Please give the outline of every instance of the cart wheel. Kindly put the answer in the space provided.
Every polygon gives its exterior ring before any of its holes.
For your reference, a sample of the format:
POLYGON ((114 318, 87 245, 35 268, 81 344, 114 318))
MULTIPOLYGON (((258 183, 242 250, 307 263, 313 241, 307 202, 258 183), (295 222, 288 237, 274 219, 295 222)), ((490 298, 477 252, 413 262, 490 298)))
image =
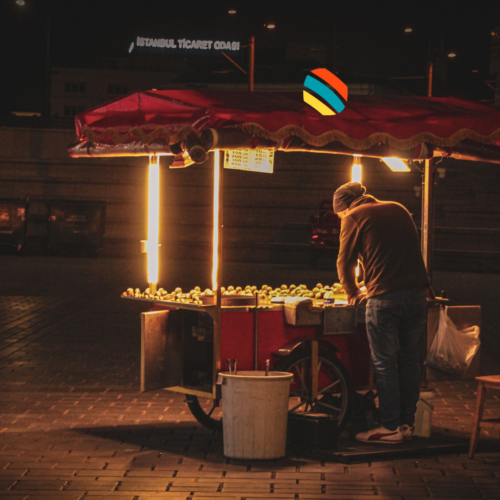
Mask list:
POLYGON ((312 400, 311 353, 309 349, 298 349, 279 361, 274 368, 277 371, 285 371, 295 374, 290 389, 290 412, 299 413, 325 413, 333 416, 337 419, 338 433, 342 432, 348 421, 350 414, 352 387, 350 377, 343 363, 331 352, 320 349, 318 353, 318 398, 314 401, 312 400))
POLYGON ((222 432, 222 418, 212 418, 212 412, 217 408, 218 404, 214 401, 212 406, 208 413, 202 407, 197 396, 187 395, 186 397, 186 401, 190 410, 192 414, 198 422, 207 428, 214 431, 222 432))

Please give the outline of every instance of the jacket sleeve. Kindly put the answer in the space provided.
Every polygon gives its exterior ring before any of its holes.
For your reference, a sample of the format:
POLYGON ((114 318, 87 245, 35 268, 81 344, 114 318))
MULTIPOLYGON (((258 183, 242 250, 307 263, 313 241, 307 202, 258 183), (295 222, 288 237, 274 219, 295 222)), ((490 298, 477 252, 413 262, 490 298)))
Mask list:
POLYGON ((342 220, 340 238, 340 242, 339 255, 337 261, 337 269, 340 282, 348 295, 353 295, 357 289, 355 274, 359 251, 359 239, 360 235, 358 226, 352 217, 347 216, 342 220))

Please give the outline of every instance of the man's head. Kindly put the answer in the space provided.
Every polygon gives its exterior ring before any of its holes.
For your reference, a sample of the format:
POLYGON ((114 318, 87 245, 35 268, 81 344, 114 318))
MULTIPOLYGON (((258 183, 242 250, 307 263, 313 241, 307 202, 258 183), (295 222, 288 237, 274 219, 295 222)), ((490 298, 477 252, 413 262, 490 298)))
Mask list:
POLYGON ((358 182, 350 182, 339 187, 335 192, 333 198, 333 204, 334 212, 341 218, 346 215, 352 203, 357 199, 364 195, 367 189, 358 182))

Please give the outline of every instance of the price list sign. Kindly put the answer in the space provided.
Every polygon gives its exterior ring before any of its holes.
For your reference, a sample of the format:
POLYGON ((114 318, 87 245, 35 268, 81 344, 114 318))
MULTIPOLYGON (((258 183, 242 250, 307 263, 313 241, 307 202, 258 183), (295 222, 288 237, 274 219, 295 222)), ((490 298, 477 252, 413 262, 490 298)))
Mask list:
POLYGON ((225 168, 258 172, 267 173, 273 173, 274 161, 274 150, 268 149, 250 149, 246 150, 231 150, 225 152, 225 168))

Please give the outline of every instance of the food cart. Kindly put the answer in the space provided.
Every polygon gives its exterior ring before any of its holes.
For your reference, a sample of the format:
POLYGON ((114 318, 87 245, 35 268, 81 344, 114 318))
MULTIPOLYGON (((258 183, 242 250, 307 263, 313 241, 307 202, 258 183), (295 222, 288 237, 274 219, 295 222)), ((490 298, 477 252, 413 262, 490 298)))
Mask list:
MULTIPOLYGON (((422 251, 428 271, 432 277, 433 191, 434 157, 448 157, 500 163, 500 110, 487 106, 455 99, 352 96, 344 112, 335 116, 322 116, 304 103, 299 93, 256 93, 178 90, 137 92, 77 115, 76 122, 78 141, 68 149, 72 157, 149 156, 148 238, 142 244, 148 260, 148 290, 125 291, 124 299, 150 302, 150 312, 142 314, 141 391, 163 389, 185 394, 192 413, 203 425, 219 430, 222 424, 214 411, 219 404, 218 373, 225 368, 225 360, 238 358, 238 370, 264 369, 268 358, 275 369, 293 372, 291 412, 327 412, 336 416, 340 428, 348 421, 351 390, 371 384, 369 350, 365 332, 362 308, 340 303, 331 308, 323 308, 321 300, 308 294, 309 304, 277 303, 273 298, 255 290, 240 295, 224 293, 222 280, 223 180, 225 161, 241 161, 241 153, 268 165, 275 151, 300 151, 354 156, 356 165, 361 157, 383 158, 392 170, 409 170, 409 163, 422 172, 422 251), (204 163, 211 154, 214 174, 212 290, 169 293, 158 288, 159 202, 160 157, 174 156, 169 168, 182 168, 194 163, 204 163), (202 406, 198 398, 213 400, 212 408, 202 406)), ((470 315, 462 308, 460 317, 466 324, 470 315)))

